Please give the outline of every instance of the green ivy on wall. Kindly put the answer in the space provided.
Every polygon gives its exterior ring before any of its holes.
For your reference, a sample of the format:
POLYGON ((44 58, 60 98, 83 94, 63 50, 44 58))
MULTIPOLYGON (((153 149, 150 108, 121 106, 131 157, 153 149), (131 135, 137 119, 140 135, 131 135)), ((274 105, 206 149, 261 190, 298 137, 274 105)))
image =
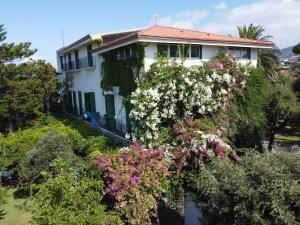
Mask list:
POLYGON ((120 96, 126 97, 130 95, 132 91, 136 90, 136 84, 135 79, 139 74, 144 64, 144 48, 143 44, 133 44, 128 46, 120 48, 104 53, 103 56, 104 59, 102 63, 102 77, 101 86, 104 91, 112 90, 113 86, 118 86, 120 89, 120 96), (118 52, 122 52, 120 51, 124 52, 124 59, 118 59, 117 56, 118 52), (131 47, 131 53, 130 57, 125 57, 125 52, 128 52, 131 47))

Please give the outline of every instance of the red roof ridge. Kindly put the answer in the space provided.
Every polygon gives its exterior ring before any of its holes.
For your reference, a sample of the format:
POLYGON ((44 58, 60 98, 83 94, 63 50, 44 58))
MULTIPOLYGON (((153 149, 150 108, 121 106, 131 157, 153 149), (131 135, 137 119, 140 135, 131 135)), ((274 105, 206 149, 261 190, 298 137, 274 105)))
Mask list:
POLYGON ((211 35, 212 36, 225 37, 229 37, 238 40, 242 40, 244 41, 256 43, 269 44, 274 43, 270 41, 255 40, 257 39, 255 39, 243 38, 232 35, 216 34, 218 33, 205 32, 194 29, 190 29, 184 28, 176 27, 161 25, 153 25, 155 26, 151 26, 148 28, 144 29, 140 31, 138 31, 138 35, 144 35, 142 34, 146 32, 144 31, 150 30, 156 27, 167 28, 175 30, 183 30, 195 33, 198 33, 205 34, 209 36, 211 35))

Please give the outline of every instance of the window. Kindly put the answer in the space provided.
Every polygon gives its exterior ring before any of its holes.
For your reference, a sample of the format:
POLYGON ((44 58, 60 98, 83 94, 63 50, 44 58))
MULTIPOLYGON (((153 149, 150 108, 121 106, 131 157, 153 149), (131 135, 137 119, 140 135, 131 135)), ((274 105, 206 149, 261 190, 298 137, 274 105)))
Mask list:
POLYGON ((158 44, 157 47, 158 56, 168 56, 168 45, 166 45, 158 44))
POLYGON ((168 56, 173 57, 178 57, 177 45, 173 44, 171 45, 169 45, 170 51, 170 55, 168 56))
POLYGON ((191 58, 200 58, 201 60, 202 56, 202 46, 200 45, 192 45, 191 48, 191 58))
POLYGON ((72 66, 71 53, 69 53, 67 54, 68 58, 68 69, 71 70, 73 69, 72 66))
POLYGON ((123 60, 124 58, 124 50, 120 50, 119 53, 119 57, 118 58, 119 60, 123 60))
POLYGON ((125 59, 131 58, 130 57, 130 48, 126 48, 125 51, 125 59))
POLYGON ((135 47, 131 47, 133 48, 129 48, 131 49, 131 54, 129 55, 133 58, 137 56, 136 53, 135 47))
POLYGON ((190 46, 188 45, 184 45, 183 50, 183 56, 187 58, 191 57, 190 56, 190 53, 189 52, 190 46))
POLYGON ((79 61, 78 50, 75 50, 75 63, 76 69, 79 69, 79 61))
POLYGON ((93 65, 92 50, 92 45, 87 45, 87 51, 88 63, 89 67, 92 67, 93 65))
POLYGON ((234 56, 239 59, 250 59, 251 49, 249 48, 233 47, 228 47, 228 54, 232 56, 234 56))
POLYGON ((243 59, 250 59, 251 57, 250 52, 251 54, 251 49, 249 48, 243 48, 241 52, 241 55, 243 59))
POLYGON ((63 62, 63 56, 59 56, 60 62, 60 66, 62 70, 64 69, 63 62))

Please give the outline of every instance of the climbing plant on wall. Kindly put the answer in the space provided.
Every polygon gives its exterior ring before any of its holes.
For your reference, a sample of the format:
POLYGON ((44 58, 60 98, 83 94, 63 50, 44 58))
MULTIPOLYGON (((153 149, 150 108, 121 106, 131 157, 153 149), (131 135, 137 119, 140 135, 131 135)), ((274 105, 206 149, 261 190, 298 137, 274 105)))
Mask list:
POLYGON ((102 63, 102 78, 101 85, 102 89, 107 90, 105 91, 112 90, 112 86, 118 86, 120 89, 120 96, 126 97, 130 95, 136 88, 136 84, 135 80, 144 64, 144 46, 141 44, 133 44, 128 46, 112 50, 103 54, 104 59, 102 63))

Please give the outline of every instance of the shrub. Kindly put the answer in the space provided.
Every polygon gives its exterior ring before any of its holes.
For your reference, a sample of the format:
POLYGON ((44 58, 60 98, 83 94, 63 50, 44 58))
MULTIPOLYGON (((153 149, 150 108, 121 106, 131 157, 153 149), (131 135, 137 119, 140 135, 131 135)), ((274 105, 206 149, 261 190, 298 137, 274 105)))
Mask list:
POLYGON ((297 112, 299 112, 299 103, 297 102, 297 98, 294 92, 292 91, 291 82, 288 78, 282 79, 275 83, 272 88, 265 110, 267 120, 269 137, 269 144, 268 149, 271 149, 273 144, 276 132, 280 129, 287 125, 292 119, 297 112))
POLYGON ((46 182, 34 186, 34 191, 37 192, 33 197, 33 224, 44 225, 68 225, 70 224, 79 225, 83 224, 88 225, 121 225, 123 224, 119 217, 105 212, 106 207, 98 202, 103 191, 103 183, 101 180, 100 175, 98 170, 94 170, 88 166, 83 166, 73 171, 69 171, 64 169, 60 169, 61 173, 53 178, 49 178, 46 182))
POLYGON ((300 186, 299 182, 300 176, 300 152, 291 153, 281 152, 275 152, 264 155, 258 154, 249 154, 243 158, 236 164, 216 159, 208 164, 203 164, 198 171, 191 171, 186 174, 186 182, 189 191, 195 193, 195 200, 203 213, 203 224, 214 224, 219 225, 240 224, 283 225, 281 224, 291 225, 300 224, 300 186))
POLYGON ((165 192, 165 179, 168 174, 168 165, 163 152, 150 149, 149 150, 143 149, 140 145, 136 144, 130 148, 123 148, 119 154, 99 154, 93 162, 93 164, 100 168, 103 172, 103 177, 105 184, 105 192, 107 196, 112 201, 114 210, 124 217, 128 224, 135 224, 142 225, 151 224, 151 221, 157 217, 157 211, 158 201, 163 193, 165 192))
MULTIPOLYGON (((0 183, 0 206, 6 202, 5 200, 6 198, 6 191, 1 185, 0 183)), ((1 217, 1 209, 0 211, 0 219, 1 217)))
POLYGON ((0 136, 0 168, 4 168, 10 170, 17 170, 21 162, 25 160, 27 153, 34 149, 39 139, 48 132, 53 131, 66 136, 70 139, 70 143, 74 152, 80 156, 84 156, 88 154, 89 148, 89 137, 91 138, 91 142, 97 142, 98 144, 99 150, 109 150, 116 146, 111 143, 109 143, 107 138, 100 135, 97 130, 85 124, 81 121, 79 119, 68 116, 69 117, 60 117, 44 116, 29 127, 25 128, 27 129, 17 131, 6 136, 0 136), (94 135, 97 141, 93 140, 94 135))
POLYGON ((232 105, 228 108, 227 113, 230 118, 231 123, 229 124, 235 131, 232 136, 232 140, 237 148, 246 147, 257 147, 262 148, 261 143, 263 139, 266 134, 267 128, 267 121, 265 113, 265 107, 267 103, 268 99, 269 91, 271 90, 271 86, 268 81, 267 77, 264 72, 258 69, 251 69, 250 74, 246 79, 246 85, 243 96, 235 96, 232 105))
POLYGON ((72 162, 76 162, 76 158, 73 152, 71 142, 68 137, 52 131, 46 134, 40 138, 35 149, 30 152, 27 156, 26 160, 22 163, 21 170, 21 175, 25 177, 32 178, 39 176, 41 172, 45 171, 49 172, 51 168, 50 168, 53 161, 59 158, 72 162))

